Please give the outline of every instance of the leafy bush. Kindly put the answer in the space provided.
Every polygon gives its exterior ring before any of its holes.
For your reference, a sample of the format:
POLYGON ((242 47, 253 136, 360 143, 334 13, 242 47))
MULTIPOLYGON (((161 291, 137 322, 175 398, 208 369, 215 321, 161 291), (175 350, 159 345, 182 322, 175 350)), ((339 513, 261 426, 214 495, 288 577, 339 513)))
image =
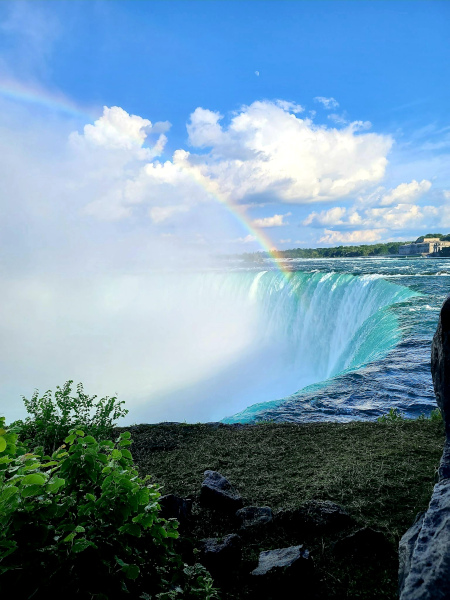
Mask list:
MULTIPOLYGON (((402 413, 397 409, 391 407, 387 413, 377 418, 377 422, 396 422, 403 421, 406 419, 403 413, 402 413)), ((442 414, 439 408, 436 408, 431 411, 428 417, 423 413, 417 417, 417 420, 430 420, 436 422, 443 422, 442 414)))
POLYGON ((71 429, 82 429, 96 437, 105 437, 110 436, 116 421, 127 414, 128 410, 123 407, 124 401, 118 401, 116 397, 105 397, 98 400, 96 395, 90 396, 84 393, 83 385, 79 383, 76 388, 76 394, 72 395, 73 380, 69 380, 62 387, 58 386, 53 398, 51 390, 47 391, 40 399, 38 390, 35 390, 30 400, 22 397, 29 416, 24 422, 18 420, 15 425, 20 426, 22 439, 31 438, 36 445, 43 446, 47 453, 51 453, 60 445, 71 429))
POLYGON ((404 421, 405 419, 404 415, 397 409, 391 407, 387 413, 377 418, 378 423, 379 422, 389 422, 389 423, 393 422, 404 421))
POLYGON ((433 421, 443 422, 443 417, 441 412, 439 408, 436 408, 431 411, 429 418, 432 422, 433 421))
POLYGON ((14 589, 17 597, 41 600, 60 595, 69 598, 105 600, 126 597, 168 600, 172 598, 200 599, 207 600, 218 597, 209 575, 200 565, 186 566, 174 550, 174 540, 178 539, 177 521, 159 518, 158 488, 148 482, 148 477, 141 479, 132 464, 130 432, 122 433, 115 443, 108 440, 97 442, 93 436, 86 436, 82 430, 73 430, 65 441, 65 445, 46 457, 41 447, 29 452, 27 447, 18 441, 18 434, 4 427, 4 418, 0 418, 0 589, 14 589))

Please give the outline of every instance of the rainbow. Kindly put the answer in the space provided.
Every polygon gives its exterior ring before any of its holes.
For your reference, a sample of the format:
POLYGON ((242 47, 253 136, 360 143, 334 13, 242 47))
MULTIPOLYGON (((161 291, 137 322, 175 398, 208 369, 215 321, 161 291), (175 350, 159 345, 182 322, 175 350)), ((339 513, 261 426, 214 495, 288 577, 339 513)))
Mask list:
POLYGON ((84 109, 80 107, 63 95, 59 93, 52 93, 37 86, 25 85, 13 80, 4 79, 0 81, 0 96, 7 99, 44 108, 50 111, 67 115, 78 119, 82 119, 91 121, 97 119, 98 111, 84 109))
POLYGON ((260 245, 264 251, 268 253, 269 257, 276 268, 289 280, 292 275, 292 271, 288 269, 284 264, 277 261, 277 250, 273 245, 273 243, 269 236, 253 225, 251 220, 240 206, 235 204, 228 199, 226 195, 221 192, 215 182, 202 174, 199 169, 187 164, 185 161, 177 161, 176 165, 185 173, 186 173, 211 196, 215 200, 226 207, 227 209, 238 222, 260 245))
MULTIPOLYGON (((96 120, 100 111, 93 109, 89 110, 81 108, 72 101, 60 93, 52 93, 37 86, 25 85, 13 80, 0 80, 0 97, 17 102, 34 105, 56 113, 67 115, 73 118, 87 120, 91 122, 96 120)), ((276 250, 270 237, 259 229, 253 226, 252 222, 243 209, 229 200, 218 188, 215 182, 202 175, 199 170, 186 163, 180 162, 176 165, 191 177, 216 201, 225 206, 242 227, 257 241, 263 250, 267 252, 273 263, 288 279, 292 273, 281 263, 276 260, 276 250)))

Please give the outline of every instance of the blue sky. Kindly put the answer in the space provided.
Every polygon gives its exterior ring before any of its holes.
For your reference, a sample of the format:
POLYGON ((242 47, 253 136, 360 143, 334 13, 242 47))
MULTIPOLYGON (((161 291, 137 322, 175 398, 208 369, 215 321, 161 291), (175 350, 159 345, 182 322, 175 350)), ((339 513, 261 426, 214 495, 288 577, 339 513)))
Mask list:
POLYGON ((413 239, 427 232, 450 233, 450 182, 449 59, 450 3, 446 1, 288 1, 162 2, 124 1, 6 1, 0 2, 0 312, 5 315, 0 336, 5 348, 0 365, 0 395, 9 420, 23 415, 19 395, 54 387, 68 379, 83 381, 89 393, 118 394, 133 406, 207 379, 243 357, 255 334, 254 311, 221 294, 199 296, 192 273, 215 265, 209 258, 224 253, 413 239))
MULTIPOLYGON (((179 245, 203 245, 203 252, 231 252, 260 249, 262 244, 280 248, 320 246, 413 238, 429 228, 450 230, 450 124, 448 118, 450 4, 445 1, 235 1, 89 1, 2 2, 0 6, 0 98, 4 125, 18 149, 41 172, 44 145, 53 170, 69 170, 78 183, 84 180, 85 199, 68 197, 73 220, 90 218, 89 228, 99 236, 144 234, 156 242, 162 237, 179 245), (39 139, 43 128, 48 132, 41 148, 26 147, 25 131, 39 139), (78 154, 75 160, 68 149, 78 137, 78 154), (101 134, 116 127, 117 140, 101 134), (83 132, 95 122, 96 133, 83 132), (97 176, 89 172, 97 161, 97 176)), ((12 181, 8 202, 20 203, 21 183, 12 181)), ((57 221, 62 207, 51 203, 45 208, 50 220, 57 221)), ((46 226, 27 214, 31 230, 46 226)), ((44 179, 54 188, 52 174, 44 179)), ((67 194, 61 190, 60 203, 67 194)))

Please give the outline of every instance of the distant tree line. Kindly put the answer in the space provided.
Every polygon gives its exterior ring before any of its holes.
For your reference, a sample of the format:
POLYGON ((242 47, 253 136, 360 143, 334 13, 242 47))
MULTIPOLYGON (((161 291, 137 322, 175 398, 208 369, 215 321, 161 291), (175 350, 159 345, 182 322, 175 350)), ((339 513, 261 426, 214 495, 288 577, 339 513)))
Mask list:
MULTIPOLYGON (((284 250, 271 251, 270 256, 277 258, 320 258, 365 257, 388 256, 398 255, 400 246, 415 242, 409 241, 403 241, 401 242, 391 242, 368 245, 348 246, 341 246, 329 248, 299 248, 284 250)), ((269 252, 260 252, 245 253, 235 256, 251 262, 259 262, 269 257, 269 252)), ((416 239, 416 243, 423 242, 424 238, 432 237, 441 239, 443 241, 450 241, 450 234, 429 233, 416 239)), ((441 251, 441 255, 450 256, 450 252, 447 252, 441 251)))
POLYGON ((446 235, 438 233, 430 233, 423 236, 417 238, 416 243, 420 243, 424 241, 425 238, 438 238, 442 241, 450 241, 450 234, 446 234, 446 235))
MULTIPOLYGON (((325 258, 348 257, 380 256, 393 255, 398 255, 398 247, 409 242, 390 242, 385 244, 362 245, 356 246, 341 246, 329 248, 309 248, 305 249, 299 248, 270 252, 271 256, 278 258, 325 258)), ((245 253, 238 256, 250 261, 257 262, 270 256, 268 252, 256 252, 252 253, 245 253)))

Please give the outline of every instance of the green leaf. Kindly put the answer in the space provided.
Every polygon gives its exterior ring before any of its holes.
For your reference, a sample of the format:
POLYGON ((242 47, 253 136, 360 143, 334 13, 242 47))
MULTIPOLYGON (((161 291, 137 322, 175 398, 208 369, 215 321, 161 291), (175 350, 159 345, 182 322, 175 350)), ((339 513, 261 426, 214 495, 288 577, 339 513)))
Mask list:
POLYGON ((63 539, 63 542, 70 542, 76 537, 76 533, 72 532, 63 539))
POLYGON ((114 443, 112 441, 108 440, 104 440, 99 443, 100 446, 105 447, 113 448, 114 447, 114 443))
POLYGON ((76 540, 72 547, 72 552, 77 553, 79 553, 85 550, 89 547, 91 546, 95 548, 96 548, 96 545, 92 542, 88 540, 85 538, 81 538, 77 540, 76 540))
POLYGON ((87 444, 91 444, 96 443, 96 441, 94 437, 90 436, 86 436, 83 441, 83 442, 87 444))
POLYGON ((136 523, 127 523, 127 524, 120 528, 120 532, 127 533, 136 537, 141 537, 141 533, 142 533, 140 525, 136 523))
POLYGON ((21 482, 22 485, 37 485, 41 486, 45 484, 46 480, 46 479, 43 475, 36 473, 32 474, 30 474, 24 477, 21 482))
POLYGON ((138 566, 139 565, 132 564, 122 568, 125 573, 127 578, 134 580, 140 575, 140 570, 138 566))
POLYGON ((12 496, 17 494, 19 490, 20 489, 14 486, 10 486, 5 488, 2 492, 0 496, 0 502, 7 502, 12 496))
POLYGON ((2 436, 6 434, 7 433, 5 429, 1 428, 0 429, 0 436, 2 436))
POLYGON ((122 449, 121 452, 123 457, 130 459, 132 459, 132 455, 130 451, 125 449, 122 449))
POLYGON ((7 444, 6 441, 3 436, 0 436, 0 452, 3 452, 5 449, 7 444))
POLYGON ((51 481, 51 482, 47 484, 46 489, 47 491, 52 493, 56 492, 59 488, 65 485, 65 479, 60 478, 56 477, 56 478, 51 481))
POLYGON ((111 454, 112 459, 120 459, 122 456, 122 452, 120 450, 114 449, 111 454))
POLYGON ((78 533, 82 533, 82 532, 84 533, 85 532, 85 528, 84 527, 79 525, 79 526, 76 527, 74 531, 78 533))
POLYGON ((75 434, 76 433, 79 436, 84 437, 85 435, 85 433, 81 430, 76 430, 75 434))
POLYGON ((131 433, 128 431, 121 433, 119 440, 120 439, 130 439, 131 437, 131 433))
POLYGON ((137 496, 138 504, 141 505, 147 505, 149 501, 150 490, 147 488, 141 488, 138 493, 137 496))
POLYGON ((67 444, 69 444, 72 445, 76 438, 76 435, 74 434, 70 434, 72 435, 67 436, 64 441, 67 444))
POLYGON ((29 485, 27 486, 23 487, 20 493, 23 498, 39 495, 42 495, 42 486, 40 485, 29 485))

